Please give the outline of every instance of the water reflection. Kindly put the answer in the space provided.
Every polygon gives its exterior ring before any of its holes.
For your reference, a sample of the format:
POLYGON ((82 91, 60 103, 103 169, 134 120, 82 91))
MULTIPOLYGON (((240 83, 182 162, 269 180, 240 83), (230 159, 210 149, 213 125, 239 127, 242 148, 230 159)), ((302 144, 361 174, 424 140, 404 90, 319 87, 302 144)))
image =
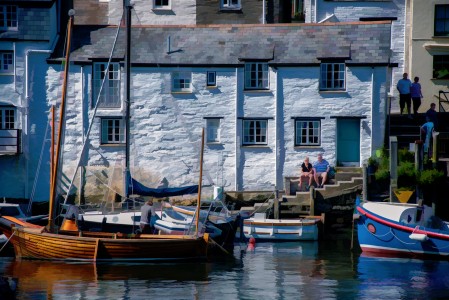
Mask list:
POLYGON ((383 257, 376 257, 363 254, 358 258, 358 274, 360 281, 360 291, 359 295, 361 299, 385 298, 392 299, 415 299, 420 298, 426 295, 430 298, 447 298, 449 295, 449 273, 447 272, 449 265, 447 261, 422 260, 414 259, 383 257))
POLYGON ((449 290, 449 273, 445 272, 449 266, 448 261, 426 261, 406 259, 382 258, 367 257, 350 251, 350 239, 339 238, 334 240, 310 242, 258 243, 253 251, 246 251, 246 246, 236 246, 233 258, 208 262, 176 263, 159 264, 153 263, 106 263, 92 264, 34 261, 15 261, 11 258, 0 258, 0 275, 18 279, 17 299, 148 299, 152 297, 171 299, 340 299, 403 299, 446 298, 449 290))
POLYGON ((4 276, 17 279, 17 285, 18 299, 25 295, 33 299, 49 299, 50 295, 59 299, 96 299, 107 299, 103 297, 118 299, 125 298, 131 295, 144 296, 142 287, 154 283, 156 289, 160 284, 166 288, 166 283, 184 282, 207 281, 210 265, 205 263, 152 264, 138 263, 134 264, 128 263, 72 263, 26 260, 16 261, 12 259, 3 261, 4 276))

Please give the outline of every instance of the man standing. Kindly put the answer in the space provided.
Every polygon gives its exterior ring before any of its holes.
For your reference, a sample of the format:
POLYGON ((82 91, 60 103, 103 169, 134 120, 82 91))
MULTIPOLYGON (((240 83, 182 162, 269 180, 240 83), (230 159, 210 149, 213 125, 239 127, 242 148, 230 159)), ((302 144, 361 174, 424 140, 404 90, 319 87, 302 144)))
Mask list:
POLYGON ((152 222, 156 215, 155 210, 153 206, 153 202, 152 200, 148 200, 141 208, 141 212, 140 227, 142 233, 147 234, 152 234, 154 231, 154 225, 152 222))
POLYGON ((314 176, 315 181, 320 189, 321 188, 322 188, 324 184, 325 184, 327 180, 327 176, 330 169, 330 166, 328 162, 322 157, 322 153, 319 153, 317 157, 317 161, 313 164, 314 176), (323 179, 322 180, 320 185, 320 183, 319 178, 323 179))
POLYGON ((402 115, 405 105, 407 105, 408 117, 408 118, 412 119, 411 112, 411 94, 410 90, 412 83, 408 78, 408 74, 404 72, 403 77, 403 78, 398 81, 397 86, 400 96, 400 114, 402 115))
POLYGON ((426 122, 432 122, 434 126, 435 130, 437 130, 437 125, 438 121, 436 109, 436 105, 435 103, 431 103, 430 108, 427 110, 426 115, 426 122))

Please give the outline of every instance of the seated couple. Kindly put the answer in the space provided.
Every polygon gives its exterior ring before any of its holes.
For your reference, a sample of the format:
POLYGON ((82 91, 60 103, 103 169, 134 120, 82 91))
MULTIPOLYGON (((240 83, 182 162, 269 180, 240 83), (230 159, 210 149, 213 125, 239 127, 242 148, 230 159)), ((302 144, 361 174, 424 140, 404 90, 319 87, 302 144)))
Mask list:
POLYGON ((300 172, 299 183, 299 189, 302 190, 303 180, 308 180, 308 184, 306 186, 306 191, 308 191, 312 185, 314 180, 318 188, 322 188, 326 182, 328 177, 328 173, 330 170, 330 166, 328 162, 323 158, 321 152, 317 157, 317 161, 313 165, 309 162, 309 158, 305 157, 304 161, 301 166, 300 172), (321 183, 319 182, 321 178, 321 183))

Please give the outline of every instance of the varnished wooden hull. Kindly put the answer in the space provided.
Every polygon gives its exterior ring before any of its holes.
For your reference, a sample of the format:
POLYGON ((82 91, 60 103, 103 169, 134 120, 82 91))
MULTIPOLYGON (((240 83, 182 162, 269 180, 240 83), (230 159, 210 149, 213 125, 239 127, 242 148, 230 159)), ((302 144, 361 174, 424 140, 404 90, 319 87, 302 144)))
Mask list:
POLYGON ((11 241, 14 247, 15 254, 17 258, 22 258, 56 260, 93 261, 118 261, 187 260, 206 258, 207 252, 207 238, 199 238, 184 236, 145 236, 128 238, 128 235, 123 235, 111 237, 106 237, 100 233, 88 233, 92 236, 73 236, 62 234, 41 233, 39 230, 26 228, 14 228, 11 241))

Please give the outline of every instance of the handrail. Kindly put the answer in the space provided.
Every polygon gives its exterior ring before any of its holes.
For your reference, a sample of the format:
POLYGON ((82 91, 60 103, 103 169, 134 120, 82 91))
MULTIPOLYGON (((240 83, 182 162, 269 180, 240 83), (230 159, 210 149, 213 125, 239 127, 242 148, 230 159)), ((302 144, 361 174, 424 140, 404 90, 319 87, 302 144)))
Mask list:
POLYGON ((21 129, 0 129, 0 154, 17 154, 21 153, 21 129), (15 149, 15 151, 12 151, 8 149, 15 149))
POLYGON ((446 104, 448 107, 449 109, 449 99, 447 95, 448 93, 449 95, 449 91, 446 92, 441 90, 439 92, 438 99, 439 103, 438 108, 439 108, 439 112, 446 112, 446 110, 443 105, 444 104, 446 104), (442 94, 444 96, 444 100, 442 96, 442 94))

